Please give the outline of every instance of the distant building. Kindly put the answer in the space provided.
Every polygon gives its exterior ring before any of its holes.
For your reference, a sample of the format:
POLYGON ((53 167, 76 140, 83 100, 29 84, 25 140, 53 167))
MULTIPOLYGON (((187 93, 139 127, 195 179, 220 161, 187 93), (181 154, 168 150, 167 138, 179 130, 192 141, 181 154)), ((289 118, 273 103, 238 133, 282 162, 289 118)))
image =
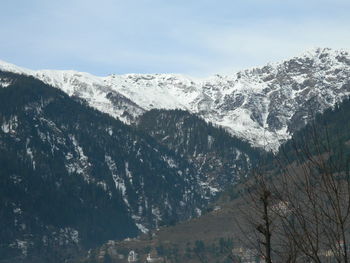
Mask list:
POLYGON ((128 262, 130 263, 139 261, 138 260, 138 256, 136 252, 132 250, 129 252, 128 258, 128 262))
POLYGON ((265 260, 259 257, 258 251, 255 249, 246 248, 242 247, 237 247, 232 250, 232 253, 234 257, 238 258, 240 263, 265 263, 265 260))
POLYGON ((158 256, 158 253, 153 249, 148 255, 146 259, 146 263, 162 263, 164 262, 164 258, 158 256))
POLYGON ((214 206, 213 211, 217 211, 221 210, 221 206, 214 206))

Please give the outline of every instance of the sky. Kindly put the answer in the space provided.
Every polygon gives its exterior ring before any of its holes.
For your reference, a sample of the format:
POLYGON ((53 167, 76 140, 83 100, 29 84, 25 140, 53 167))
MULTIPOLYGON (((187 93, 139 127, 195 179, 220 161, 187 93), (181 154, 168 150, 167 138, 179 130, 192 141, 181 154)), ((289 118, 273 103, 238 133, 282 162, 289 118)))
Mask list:
POLYGON ((314 47, 328 47, 336 49, 350 49, 350 0, 344 0, 166 0, 101 0, 97 1, 87 0, 0 0, 0 59, 29 69, 71 69, 103 76, 110 74, 141 73, 179 73, 196 76, 207 76, 218 73, 228 74, 238 70, 262 65, 296 56, 314 47))

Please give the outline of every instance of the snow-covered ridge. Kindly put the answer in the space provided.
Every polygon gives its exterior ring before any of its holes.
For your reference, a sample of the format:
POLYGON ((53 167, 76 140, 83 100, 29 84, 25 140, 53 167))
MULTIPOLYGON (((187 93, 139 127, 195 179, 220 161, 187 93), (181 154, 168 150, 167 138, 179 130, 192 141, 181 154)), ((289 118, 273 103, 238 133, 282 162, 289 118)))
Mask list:
POLYGON ((33 71, 21 68, 4 62, 0 62, 0 70, 9 71, 33 76, 49 84, 61 89, 71 96, 75 96, 85 99, 92 107, 118 118, 127 123, 133 122, 138 116, 146 111, 154 108, 165 109, 184 109, 201 116, 206 120, 226 127, 234 134, 249 141, 254 145, 271 149, 275 149, 297 129, 303 125, 317 112, 332 106, 350 94, 350 57, 348 51, 342 50, 322 49, 318 48, 306 52, 300 56, 280 62, 269 64, 263 67, 240 71, 231 75, 216 75, 209 78, 200 79, 174 74, 138 74, 112 75, 105 77, 99 77, 86 73, 74 71, 67 71, 47 70, 33 71))

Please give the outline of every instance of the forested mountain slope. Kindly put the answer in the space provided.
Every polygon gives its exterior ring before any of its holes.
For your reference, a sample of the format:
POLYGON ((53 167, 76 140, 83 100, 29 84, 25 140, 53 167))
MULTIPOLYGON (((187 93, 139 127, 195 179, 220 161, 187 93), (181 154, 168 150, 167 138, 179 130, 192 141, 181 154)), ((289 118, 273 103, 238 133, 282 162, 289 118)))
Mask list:
POLYGON ((258 164, 263 155, 268 155, 268 153, 261 149, 251 147, 249 143, 238 138, 234 137, 223 128, 206 122, 197 116, 188 112, 181 110, 151 110, 140 116, 137 122, 137 126, 152 136, 161 144, 174 151, 192 163, 201 173, 205 174, 207 179, 204 183, 210 186, 213 192, 221 192, 227 187, 238 182, 241 179, 246 177, 252 167, 258 164))
POLYGON ((105 114, 101 113, 70 97, 61 91, 33 78, 10 73, 0 72, 1 86, 0 93, 0 218, 2 227, 0 231, 1 247, 1 260, 8 258, 10 262, 33 258, 33 262, 39 262, 55 250, 58 254, 61 248, 90 247, 110 239, 117 239, 135 236, 139 233, 162 223, 176 222, 198 214, 208 201, 209 197, 207 188, 199 183, 201 176, 193 165, 179 157, 176 153, 160 145, 151 137, 105 114))
MULTIPOLYGON (((237 260, 248 258, 257 259, 259 254, 257 247, 261 246, 261 233, 253 234, 257 226, 255 220, 262 220, 261 214, 258 208, 262 209, 261 202, 256 202, 253 211, 250 196, 243 196, 245 187, 250 186, 250 191, 259 189, 259 186, 252 181, 252 177, 247 177, 248 184, 235 185, 232 189, 223 193, 216 204, 212 205, 212 210, 200 217, 173 226, 160 228, 151 238, 146 236, 131 241, 113 242, 104 245, 82 260, 82 262, 96 263, 101 262, 106 258, 111 259, 111 262, 127 262, 127 256, 130 251, 135 251, 141 259, 146 259, 149 252, 156 258, 176 262, 189 262, 193 263, 210 262, 232 262, 232 255, 237 260), (255 238, 248 241, 247 234, 255 238), (125 256, 123 260, 116 258, 125 256), (248 219, 246 215, 252 215, 248 219)), ((309 124, 294 135, 293 139, 281 146, 280 152, 270 159, 271 163, 263 163, 264 167, 257 172, 265 172, 266 179, 271 180, 273 186, 277 187, 280 177, 285 170, 285 165, 292 167, 291 173, 298 172, 301 179, 304 172, 311 174, 313 183, 308 189, 319 205, 324 205, 323 201, 318 203, 321 194, 315 187, 321 187, 323 168, 329 173, 324 175, 336 179, 333 186, 339 187, 343 190, 350 186, 344 182, 349 182, 350 130, 350 124, 348 120, 350 115, 350 99, 346 99, 334 107, 315 117, 315 121, 309 124), (314 160, 319 160, 320 153, 324 158, 320 168, 317 163, 308 165, 308 156, 314 160), (337 170, 329 170, 333 164, 341 164, 341 173, 337 170)), ((278 212, 271 212, 275 208, 276 201, 281 201, 278 197, 284 197, 284 193, 292 195, 292 202, 305 195, 302 186, 306 187, 303 181, 297 182, 292 181, 290 185, 286 184, 281 188, 286 191, 277 194, 272 192, 279 188, 271 188, 271 196, 275 196, 276 200, 272 199, 268 208, 272 215, 270 219, 273 226, 272 236, 274 248, 281 249, 281 233, 276 224, 278 212), (295 183, 299 186, 297 192, 295 183)), ((332 209, 329 205, 327 211, 329 217, 314 219, 311 213, 306 215, 301 213, 297 215, 307 220, 305 223, 312 232, 319 227, 318 232, 322 237, 325 231, 329 231, 335 226, 336 216, 331 213, 332 209), (327 224, 326 228, 321 223, 327 224)), ((327 248, 329 239, 323 238, 318 241, 320 245, 319 252, 322 263, 332 259, 332 250, 327 248)), ((182 117, 187 114, 179 110, 176 114, 159 111, 153 113, 161 119, 171 119, 168 115, 182 117)), ((296 262, 304 262, 306 256, 298 249, 296 262)), ((341 192, 340 199, 346 205, 348 204, 348 192, 341 192)), ((295 232, 286 232, 297 241, 303 236, 295 232)), ((302 199, 303 209, 314 211, 306 205, 310 205, 306 199, 302 199)), ((166 138, 162 131, 159 135, 155 132, 154 136, 160 138, 166 138)), ((327 195, 327 206, 335 195, 327 195)), ((297 219, 288 222, 295 226, 299 222, 297 219)), ((308 242, 304 241, 299 244, 307 248, 308 242)), ((321 211, 317 211, 316 215, 321 215, 321 211)), ((288 211, 287 206, 281 211, 288 211)), ((150 130, 158 130, 150 126, 150 130)), ((294 250, 299 248, 293 244, 294 250)), ((344 230, 349 234, 348 227, 344 230)), ((296 215, 291 214, 288 218, 296 215)), ((345 219, 347 224, 349 219, 345 219)), ((153 125, 157 125, 156 121, 153 125)))

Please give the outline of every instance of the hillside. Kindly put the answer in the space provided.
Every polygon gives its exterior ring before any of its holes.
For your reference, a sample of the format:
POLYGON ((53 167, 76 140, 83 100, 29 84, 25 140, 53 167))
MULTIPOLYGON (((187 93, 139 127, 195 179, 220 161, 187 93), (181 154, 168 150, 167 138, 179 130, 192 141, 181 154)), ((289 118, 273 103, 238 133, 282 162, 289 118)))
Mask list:
POLYGON ((46 257, 52 258, 50 262, 62 262, 62 256, 70 258, 70 253, 60 251, 66 249, 77 252, 79 248, 89 248, 111 239, 120 239, 134 236, 162 223, 167 224, 195 216, 204 208, 210 198, 208 188, 199 183, 202 177, 192 165, 172 151, 158 144, 153 138, 87 106, 80 101, 74 100, 61 91, 33 78, 10 73, 0 72, 2 87, 0 91, 0 203, 0 224, 7 227, 0 230, 1 248, 1 262, 13 262, 15 257, 17 262, 46 262, 46 257))
POLYGON ((261 157, 269 154, 260 149, 251 147, 249 143, 233 136, 221 127, 217 127, 210 123, 207 123, 202 119, 194 114, 180 110, 151 110, 140 116, 137 122, 137 127, 156 139, 158 143, 174 151, 194 165, 198 171, 206 175, 206 181, 204 183, 210 186, 212 191, 220 193, 228 187, 236 183, 245 178, 251 169, 258 164, 261 157))
MULTIPOLYGON (((247 177, 247 183, 239 184, 223 193, 215 204, 204 214, 200 217, 168 227, 163 227, 155 231, 153 235, 142 236, 136 239, 126 240, 119 242, 109 242, 91 253, 89 257, 83 258, 80 262, 103 262, 107 257, 113 262, 125 263, 131 250, 137 253, 139 262, 146 259, 149 253, 154 260, 158 259, 162 262, 187 262, 191 263, 210 262, 232 262, 232 256, 236 256, 236 259, 257 260, 257 249, 258 243, 253 244, 245 237, 257 231, 247 217, 251 216, 250 220, 259 220, 260 211, 256 210, 250 211, 252 204, 248 204, 249 198, 245 193, 246 186, 258 189, 257 182, 252 181, 253 177, 247 177)), ((342 172, 349 168, 350 144, 349 125, 348 118, 350 114, 350 99, 346 99, 341 103, 337 104, 335 108, 326 110, 323 114, 317 115, 314 122, 309 124, 294 135, 293 139, 282 145, 280 153, 275 156, 274 166, 270 163, 263 169, 275 185, 279 180, 285 168, 279 165, 285 165, 294 171, 302 173, 309 167, 312 171, 314 166, 307 166, 307 160, 299 157, 304 155, 297 156, 299 160, 296 164, 295 147, 296 143, 300 151, 304 145, 316 159, 327 150, 332 152, 331 158, 325 159, 325 164, 337 164, 341 155, 345 162, 345 166, 341 166, 342 172), (321 144, 332 148, 317 148, 314 139, 315 129, 318 135, 317 139, 321 144), (286 160, 285 156, 291 157, 286 160)), ((338 170, 332 172, 343 186, 347 188, 349 184, 344 184, 344 178, 339 176, 338 170)), ((295 189, 289 193, 298 198, 303 195, 302 188, 298 188, 300 192, 295 189)), ((273 242, 277 242, 277 248, 280 244, 278 232, 273 232, 273 242)), ((316 171, 315 176, 321 180, 321 171, 316 171)), ((295 184, 282 186, 292 189, 295 184)), ((327 256, 321 260, 331 260, 327 256)), ((344 191, 344 197, 348 200, 347 195, 344 191)), ((310 226, 316 223, 309 221, 310 226)), ((323 240, 322 246, 328 243, 323 240)), ((324 256, 322 249, 319 255, 324 256)), ((304 207, 308 203, 303 201, 304 207)), ((325 221, 330 225, 329 219, 325 221)), ((166 115, 170 112, 162 112, 166 115)), ((179 112, 180 116, 185 113, 179 112)), ((277 228, 277 223, 273 226, 277 228)))

